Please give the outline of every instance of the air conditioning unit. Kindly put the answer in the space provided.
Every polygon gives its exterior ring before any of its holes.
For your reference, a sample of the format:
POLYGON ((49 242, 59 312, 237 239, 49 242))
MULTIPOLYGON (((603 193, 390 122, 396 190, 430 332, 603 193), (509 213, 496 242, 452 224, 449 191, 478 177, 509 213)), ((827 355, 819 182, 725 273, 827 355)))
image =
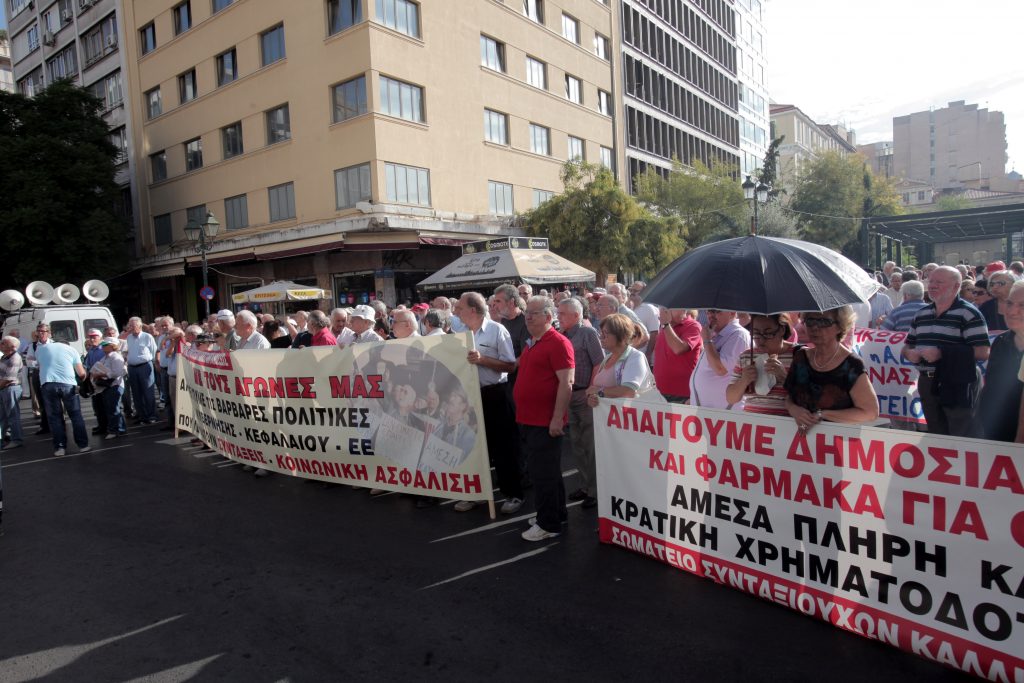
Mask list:
POLYGON ((112 47, 116 45, 116 36, 112 34, 106 37, 106 47, 112 47))
POLYGON ((45 31, 43 35, 43 43, 48 46, 52 46, 55 42, 55 38, 53 34, 49 31, 45 31))

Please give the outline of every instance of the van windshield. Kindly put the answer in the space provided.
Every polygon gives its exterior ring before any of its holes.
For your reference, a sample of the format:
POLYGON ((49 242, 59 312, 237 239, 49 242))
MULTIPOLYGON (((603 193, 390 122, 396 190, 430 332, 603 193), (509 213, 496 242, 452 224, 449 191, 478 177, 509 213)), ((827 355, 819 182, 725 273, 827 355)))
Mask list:
POLYGON ((51 334, 52 341, 63 343, 70 343, 78 340, 79 338, 77 326, 77 322, 73 320, 54 320, 50 322, 51 334))
POLYGON ((83 322, 83 327, 85 330, 96 329, 102 333, 111 323, 106 319, 85 319, 83 322))

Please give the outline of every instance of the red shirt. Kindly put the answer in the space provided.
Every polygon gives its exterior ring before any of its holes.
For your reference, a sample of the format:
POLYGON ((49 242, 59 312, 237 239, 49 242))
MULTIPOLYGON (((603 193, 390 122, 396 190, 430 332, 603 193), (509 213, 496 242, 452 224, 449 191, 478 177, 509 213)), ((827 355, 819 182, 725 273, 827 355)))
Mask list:
POLYGON ((654 354, 654 375, 658 391, 664 395, 689 397, 690 393, 689 385, 691 376, 699 358, 702 349, 701 326, 697 321, 685 317, 681 322, 672 324, 672 328, 679 338, 690 346, 690 351, 678 355, 670 348, 663 331, 657 338, 654 354))
POLYGON ((313 335, 312 339, 311 346, 336 346, 337 342, 336 338, 329 328, 323 328, 313 335))
POLYGON ((519 367, 513 394, 516 411, 516 421, 521 424, 542 427, 549 426, 554 414, 556 396, 559 383, 557 371, 575 367, 574 351, 570 340, 551 327, 539 340, 525 344, 519 360, 519 367))

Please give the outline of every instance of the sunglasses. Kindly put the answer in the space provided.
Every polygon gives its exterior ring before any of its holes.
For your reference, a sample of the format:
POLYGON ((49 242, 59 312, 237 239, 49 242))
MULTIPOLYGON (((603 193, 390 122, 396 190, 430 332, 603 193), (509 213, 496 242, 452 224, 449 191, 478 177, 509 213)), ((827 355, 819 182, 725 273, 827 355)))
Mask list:
POLYGON ((804 318, 805 327, 823 329, 833 326, 837 321, 830 318, 804 318))

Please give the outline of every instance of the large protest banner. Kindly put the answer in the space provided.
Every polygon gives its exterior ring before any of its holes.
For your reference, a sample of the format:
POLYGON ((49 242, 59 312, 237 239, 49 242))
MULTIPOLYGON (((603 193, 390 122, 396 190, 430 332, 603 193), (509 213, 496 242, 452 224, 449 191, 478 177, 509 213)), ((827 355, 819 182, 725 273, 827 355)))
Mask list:
POLYGON ((477 370, 466 361, 470 334, 412 338, 352 346, 343 350, 331 347, 284 350, 217 352, 187 351, 179 361, 176 424, 228 458, 283 474, 460 500, 493 501, 477 370))
POLYGON ((601 541, 620 546, 928 658, 994 681, 1024 682, 1024 488, 1020 475, 1024 462, 1024 446, 906 432, 823 423, 804 435, 792 419, 636 401, 603 400, 595 412, 601 541))

